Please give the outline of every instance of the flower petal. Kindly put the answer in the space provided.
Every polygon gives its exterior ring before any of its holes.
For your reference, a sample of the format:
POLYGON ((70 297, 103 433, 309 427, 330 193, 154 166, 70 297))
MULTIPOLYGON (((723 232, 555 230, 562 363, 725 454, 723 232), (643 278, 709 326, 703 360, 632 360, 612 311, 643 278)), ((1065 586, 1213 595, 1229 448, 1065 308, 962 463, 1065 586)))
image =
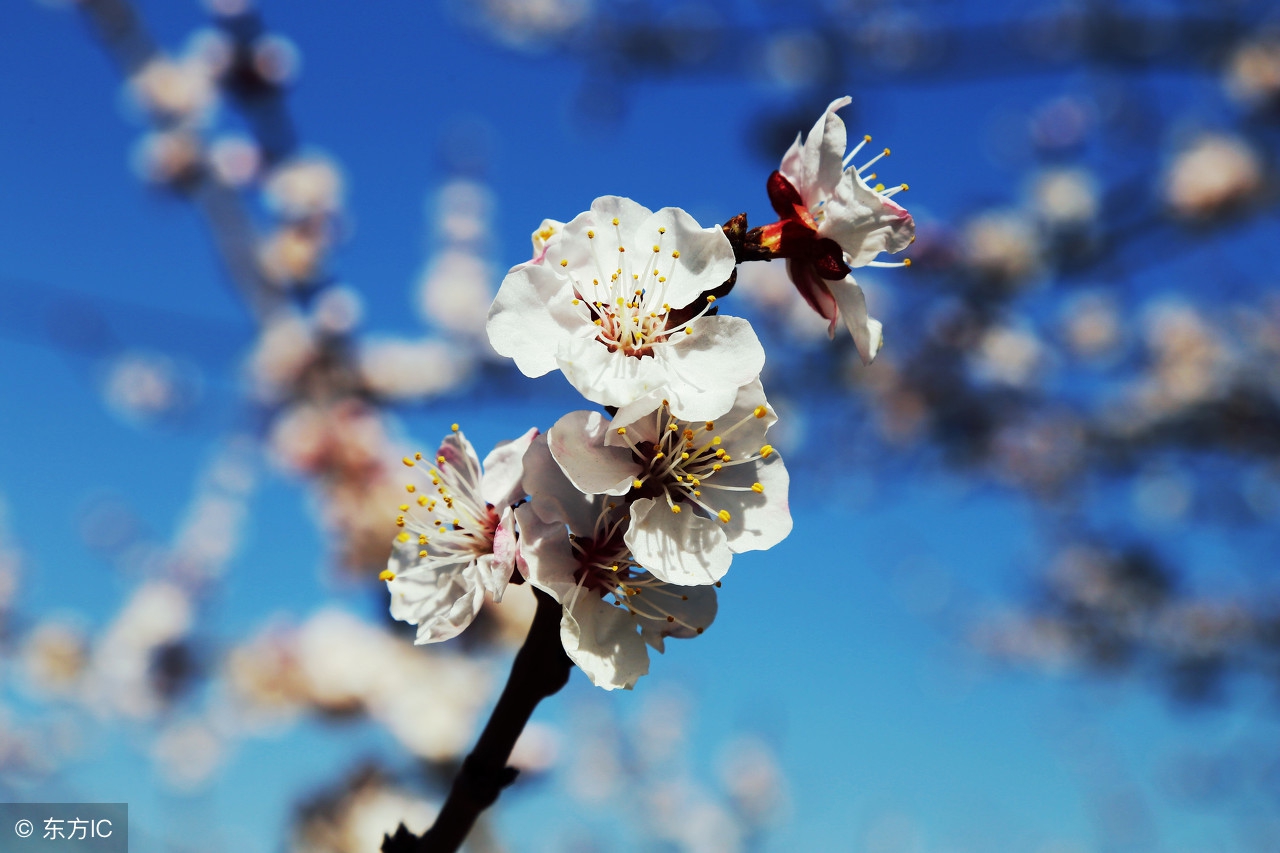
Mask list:
POLYGON ((622 406, 663 387, 665 377, 655 358, 638 358, 629 356, 621 351, 610 351, 608 347, 593 338, 563 339, 556 354, 556 362, 571 385, 588 400, 606 406, 622 406))
POLYGON ((542 520, 530 504, 524 504, 514 510, 515 518, 520 530, 518 546, 518 560, 524 573, 531 584, 549 594, 562 603, 577 586, 574 575, 578 564, 573 554, 567 530, 562 522, 542 520))
POLYGON ((851 98, 847 96, 832 101, 810 131, 801 148, 798 137, 784 157, 779 171, 795 186, 810 209, 828 197, 838 184, 844 171, 842 160, 846 152, 847 134, 845 125, 835 112, 851 103, 851 98))
POLYGON ((681 639, 693 637, 703 632, 713 621, 717 612, 716 588, 712 585, 698 586, 679 586, 672 584, 650 583, 644 585, 642 594, 632 598, 631 603, 641 629, 641 635, 647 643, 660 653, 664 653, 664 638, 671 637, 681 639))
POLYGON ((739 387, 757 378, 764 364, 765 353, 749 322, 743 318, 714 315, 701 318, 691 323, 692 334, 678 334, 673 344, 655 348, 655 360, 661 362, 667 377, 667 395, 672 413, 684 420, 696 421, 717 419, 732 407, 739 387))
POLYGON ((864 292, 851 276, 841 281, 829 282, 828 287, 839 308, 839 315, 852 335, 857 350, 864 365, 870 365, 876 356, 882 343, 882 323, 868 315, 864 292))
POLYGON ((732 246, 722 229, 715 226, 704 228, 683 209, 668 207, 656 212, 639 226, 634 238, 638 250, 646 258, 655 246, 659 248, 653 267, 666 282, 649 282, 648 278, 657 278, 646 273, 645 285, 657 287, 658 302, 680 307, 687 306, 704 293, 720 286, 729 278, 736 264, 732 246), (678 249, 678 258, 672 255, 678 249))
POLYGON ((496 603, 500 603, 511 578, 516 562, 517 543, 514 510, 508 505, 502 512, 494 534, 493 553, 479 558, 477 562, 481 583, 496 603))
POLYGON ((546 435, 539 435, 534 438, 523 460, 524 470, 523 485, 531 499, 529 504, 544 523, 568 524, 572 530, 592 531, 596 514, 591 497, 584 494, 574 486, 551 455, 546 435))
POLYGON ((579 587, 565 604, 561 625, 561 639, 567 654, 587 675, 592 683, 607 690, 632 688, 640 676, 648 674, 649 664, 645 643, 637 630, 636 621, 626 609, 608 604, 593 591, 579 587))
POLYGON ((863 266, 882 252, 899 252, 910 244, 915 232, 914 220, 906 210, 891 200, 880 195, 869 188, 855 170, 850 169, 845 174, 833 194, 826 202, 824 216, 818 227, 819 235, 836 240, 848 257, 848 263, 853 267, 863 266))
POLYGON ((568 312, 573 296, 571 284, 557 273, 556 268, 545 264, 525 264, 512 269, 503 280, 488 314, 486 330, 490 343, 498 354, 512 358, 523 374, 530 377, 542 376, 556 367, 555 354, 562 340, 577 334, 588 334, 589 321, 580 316, 581 323, 575 323, 568 312))
POLYGON ((598 412, 576 411, 563 416, 548 432, 548 446, 553 457, 574 486, 586 494, 622 495, 629 491, 635 477, 641 470, 629 447, 606 447, 606 436, 613 431, 609 421, 598 412))
POLYGON ((510 506, 526 494, 521 483, 523 472, 523 457, 533 440, 539 433, 536 428, 532 428, 518 438, 498 443, 483 461, 483 472, 480 484, 480 495, 488 503, 498 508, 510 506))
POLYGON ((393 549, 388 568, 396 575, 387 584, 390 595, 390 611, 393 618, 418 625, 415 644, 433 643, 450 639, 463 631, 473 621, 483 602, 484 590, 473 563, 461 562, 451 567, 426 569, 417 566, 416 549, 397 544, 393 549))
POLYGON ((704 485, 703 490, 709 504, 715 508, 728 510, 731 519, 723 527, 728 547, 734 553, 771 548, 787 536, 793 527, 789 507, 789 476, 780 456, 775 452, 765 459, 752 463, 727 466, 715 476, 716 485, 738 487, 739 491, 719 490, 712 499, 712 491, 704 485), (759 493, 750 488, 758 482, 763 490, 759 493))
POLYGON ((658 579, 671 583, 693 586, 711 584, 721 579, 728 571, 732 558, 721 522, 697 514, 690 504, 681 504, 682 512, 675 512, 664 502, 642 497, 630 506, 631 523, 624 539, 636 560, 658 579))

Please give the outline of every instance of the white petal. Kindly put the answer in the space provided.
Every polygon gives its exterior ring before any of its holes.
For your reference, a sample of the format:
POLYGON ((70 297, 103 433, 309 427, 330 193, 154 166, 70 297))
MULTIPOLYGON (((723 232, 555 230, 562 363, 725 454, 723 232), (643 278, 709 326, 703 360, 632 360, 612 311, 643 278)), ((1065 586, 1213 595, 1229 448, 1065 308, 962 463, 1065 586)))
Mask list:
POLYGON ((629 447, 609 447, 604 443, 608 434, 614 432, 609 421, 599 412, 575 411, 564 416, 548 431, 548 446, 552 455, 572 484, 586 494, 624 495, 631 487, 632 482, 641 469, 629 447))
POLYGON ((618 408, 611 423, 614 428, 606 433, 605 443, 610 446, 627 447, 629 438, 631 443, 654 442, 658 440, 658 426, 652 414, 660 407, 663 398, 660 393, 654 392, 618 408), (625 436, 618 433, 616 427, 625 426, 628 431, 625 436))
POLYGON ((622 406, 663 387, 664 374, 656 359, 631 357, 620 351, 610 352, 607 347, 595 339, 578 338, 562 340, 557 351, 556 362, 569 382, 588 400, 606 406, 622 406))
POLYGON ((843 280, 828 282, 829 289, 835 298, 839 309, 839 315, 851 333, 860 357, 864 364, 871 364, 879 350, 882 340, 882 324, 868 315, 864 293, 851 275, 843 280))
MULTIPOLYGON (((575 324, 570 323, 562 315, 573 299, 572 286, 547 264, 525 264, 512 269, 504 279, 490 309, 486 323, 486 333, 495 351, 501 355, 512 358, 523 374, 530 377, 542 376, 556 367, 555 354, 561 340, 579 332, 575 324)), ((593 325, 583 317, 582 324, 593 325)))
POLYGON ((914 220, 906 210, 890 199, 886 199, 869 188, 852 168, 842 178, 831 197, 826 200, 824 216, 818 227, 819 235, 836 240, 848 257, 848 263, 853 267, 863 266, 882 252, 899 252, 910 244, 915 232, 914 220))
POLYGON ((484 592, 473 564, 461 563, 449 567, 428 569, 417 565, 416 548, 397 545, 393 550, 388 568, 397 576, 387 584, 390 595, 390 611, 393 618, 418 625, 416 645, 447 640, 459 634, 472 622, 482 605, 484 592))
POLYGON ((675 512, 663 501, 643 497, 630 506, 631 523, 624 539, 636 560, 654 576, 665 582, 693 586, 711 584, 721 579, 728 570, 732 557, 721 522, 698 515, 690 504, 682 504, 680 513, 675 512))
POLYGON ((703 293, 720 286, 729 278, 736 264, 732 245, 720 227, 703 228, 686 212, 678 208, 668 207, 658 211, 641 224, 635 237, 638 250, 645 258, 655 245, 660 247, 654 267, 667 282, 653 284, 658 290, 658 302, 681 307, 687 306, 703 293), (679 258, 674 257, 673 252, 678 250, 679 258))
POLYGON ((765 397, 763 386, 758 378, 738 389, 733 406, 726 414, 715 419, 721 429, 735 428, 723 440, 724 449, 733 457, 740 458, 755 454, 765 444, 768 429, 777 422, 777 415, 765 397), (759 406, 764 406, 764 416, 758 418, 753 415, 759 406))
POLYGON ((851 98, 847 96, 832 101, 810 131, 801 149, 794 144, 784 157, 780 170, 799 192, 805 204, 812 209, 817 203, 826 199, 835 189, 844 170, 842 161, 846 151, 847 135, 845 125, 835 112, 851 103, 851 98))
POLYGON ((518 560, 530 583, 563 603, 576 587, 574 574, 579 564, 574 557, 568 536, 568 531, 563 523, 543 521, 528 503, 516 508, 514 512, 520 535, 518 546, 518 560))
POLYGON ((697 320, 690 327, 693 334, 678 333, 673 344, 655 348, 655 355, 665 368, 670 409, 678 418, 691 421, 712 420, 721 416, 732 406, 739 388, 757 378, 764 364, 764 351, 749 322, 741 317, 709 316, 697 320))
POLYGON ((565 606, 561 624, 561 639, 567 654, 587 675, 592 683, 607 690, 632 688, 640 676, 647 674, 649 667, 648 655, 644 641, 637 630, 636 621, 624 608, 608 604, 594 592, 580 587, 565 606))
POLYGON ((523 469, 523 456, 539 430, 533 428, 515 440, 501 442, 485 457, 479 493, 485 502, 499 508, 510 506, 526 494, 521 484, 523 469))
POLYGON ((477 561, 481 583, 494 600, 500 603, 515 568, 517 545, 516 529, 513 509, 509 505, 503 509, 494 535, 493 553, 482 557, 477 561))
POLYGON ((714 484, 741 487, 742 491, 716 490, 709 487, 710 480, 702 487, 703 499, 714 509, 724 509, 730 513, 730 521, 723 526, 729 549, 735 553, 753 550, 764 550, 774 546, 788 535, 793 527, 789 507, 789 476, 779 454, 775 452, 758 462, 727 466, 714 476, 714 484), (758 481, 764 489, 759 493, 749 490, 758 481))
POLYGON ((717 612, 717 598, 714 586, 679 586, 671 584, 649 583, 644 586, 641 594, 632 598, 631 603, 645 641, 660 653, 665 651, 664 638, 671 637, 682 639, 699 635, 713 622, 717 612))
POLYGON ((587 532, 593 529, 596 516, 592 498, 584 494, 571 483, 550 453, 546 435, 538 435, 533 441, 524 458, 523 485, 530 497, 530 503, 540 519, 548 523, 568 524, 572 529, 587 532))

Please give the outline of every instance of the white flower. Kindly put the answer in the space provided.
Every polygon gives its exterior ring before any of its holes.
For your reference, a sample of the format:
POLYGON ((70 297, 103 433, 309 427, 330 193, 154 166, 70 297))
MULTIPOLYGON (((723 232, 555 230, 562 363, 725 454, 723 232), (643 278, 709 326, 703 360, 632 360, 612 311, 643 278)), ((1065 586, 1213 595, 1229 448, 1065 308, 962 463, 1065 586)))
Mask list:
POLYGON ((771 548, 790 532, 792 525, 788 503, 789 477, 779 455, 765 442, 766 431, 778 419, 766 400, 759 380, 740 388, 732 410, 716 421, 690 422, 675 418, 664 401, 648 409, 638 406, 621 409, 611 423, 595 412, 578 411, 565 416, 547 433, 549 450, 569 480, 585 494, 628 495, 633 498, 625 543, 637 560, 658 578, 671 584, 702 585, 717 582, 727 571, 734 553, 771 548))
POLYGON ((802 142, 799 134, 767 185, 771 202, 781 221, 765 228, 764 243, 775 246, 775 253, 787 259, 788 272, 805 301, 829 322, 829 334, 833 335, 837 321, 843 318, 865 363, 874 359, 881 343, 881 324, 868 316, 863 292, 849 273, 851 268, 866 266, 895 267, 909 265, 909 261, 891 263, 874 260, 881 252, 900 252, 913 241, 915 226, 911 215, 891 198, 908 187, 906 183, 885 189, 884 184, 868 185, 877 175, 866 171, 889 152, 887 148, 860 166, 849 165, 871 137, 867 136, 846 154, 847 133, 843 122, 835 112, 852 102, 848 96, 833 101, 802 142))
POLYGON ((416 644, 436 642, 453 638, 470 624, 482 605, 485 591, 499 602, 515 565, 515 532, 511 505, 525 495, 521 483, 521 459, 538 430, 532 429, 514 441, 499 443, 481 465, 473 448, 456 426, 439 447, 434 465, 423 461, 421 453, 404 459, 406 466, 426 472, 435 496, 413 482, 405 486, 411 503, 401 504, 397 524, 404 528, 397 537, 387 569, 381 575, 391 595, 390 612, 394 618, 418 625, 416 644))
POLYGON ((558 232, 544 238, 545 257, 513 268, 504 279, 490 312, 486 330, 497 353, 513 358, 523 374, 535 378, 559 367, 571 384, 589 400, 607 406, 623 406, 649 395, 668 399, 675 413, 690 419, 717 418, 731 406, 737 388, 757 377, 764 363, 764 352, 749 323, 742 318, 707 315, 715 298, 707 294, 727 281, 735 266, 733 247, 719 228, 702 228, 683 210, 667 207, 655 213, 628 199, 606 195, 558 232))
POLYGON ((518 551, 520 567, 533 585, 553 596, 564 608, 561 624, 561 639, 567 654, 587 675, 594 684, 608 690, 633 687, 638 678, 649 671, 646 644, 663 653, 666 637, 686 638, 701 634, 717 614, 714 586, 677 586, 665 583, 643 569, 629 551, 624 539, 629 516, 605 496, 586 496, 571 484, 549 453, 546 436, 536 437, 525 457, 524 478, 532 501, 515 509, 521 533, 518 551))

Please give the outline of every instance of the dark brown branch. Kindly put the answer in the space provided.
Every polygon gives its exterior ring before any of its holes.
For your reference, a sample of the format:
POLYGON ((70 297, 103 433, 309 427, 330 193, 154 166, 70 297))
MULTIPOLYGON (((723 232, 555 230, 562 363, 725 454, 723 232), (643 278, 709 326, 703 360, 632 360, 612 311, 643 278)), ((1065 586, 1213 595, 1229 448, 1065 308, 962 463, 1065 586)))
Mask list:
POLYGON ((536 707, 544 699, 558 692, 567 682, 572 665, 560 641, 561 605, 536 587, 537 609, 526 640, 517 654, 507 683, 474 749, 465 759, 434 825, 420 837, 412 833, 402 824, 394 836, 384 836, 382 853, 452 853, 460 848, 477 817, 495 802, 503 789, 515 781, 518 771, 507 765, 512 749, 536 707))

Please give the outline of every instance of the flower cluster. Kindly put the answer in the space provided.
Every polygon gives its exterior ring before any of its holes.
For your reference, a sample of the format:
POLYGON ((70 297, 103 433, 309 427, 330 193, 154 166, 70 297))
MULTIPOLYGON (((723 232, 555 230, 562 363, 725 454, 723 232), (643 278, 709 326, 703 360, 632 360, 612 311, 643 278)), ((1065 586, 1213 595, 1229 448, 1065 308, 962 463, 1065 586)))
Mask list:
POLYGON ((467 628, 488 596, 498 602, 509 584, 527 582, 562 604, 561 640, 567 654, 598 687, 630 689, 649 667, 648 647, 663 652, 666 638, 689 638, 703 633, 717 615, 716 591, 737 553, 771 548, 791 531, 787 469, 766 435, 777 419, 760 379, 766 353, 747 319, 719 314, 720 302, 733 288, 739 261, 783 258, 800 295, 833 327, 842 317, 866 362, 880 346, 880 324, 868 316, 861 290, 848 273, 858 265, 903 266, 873 260, 882 251, 899 251, 914 239, 912 217, 890 199, 901 188, 868 187, 867 167, 846 167, 862 145, 845 157, 845 128, 835 112, 848 98, 833 103, 802 145, 798 139, 767 186, 780 221, 746 233, 744 216, 723 227, 704 228, 678 207, 652 211, 627 198, 605 195, 569 222, 545 219, 533 235, 533 257, 508 272, 488 313, 486 332, 494 350, 531 378, 558 370, 585 399, 604 409, 569 412, 543 434, 534 429, 495 448, 483 462, 455 424, 432 459, 419 453, 402 460, 419 475, 399 508, 397 541, 386 572, 393 617, 418 625, 417 643, 445 640, 467 628))

